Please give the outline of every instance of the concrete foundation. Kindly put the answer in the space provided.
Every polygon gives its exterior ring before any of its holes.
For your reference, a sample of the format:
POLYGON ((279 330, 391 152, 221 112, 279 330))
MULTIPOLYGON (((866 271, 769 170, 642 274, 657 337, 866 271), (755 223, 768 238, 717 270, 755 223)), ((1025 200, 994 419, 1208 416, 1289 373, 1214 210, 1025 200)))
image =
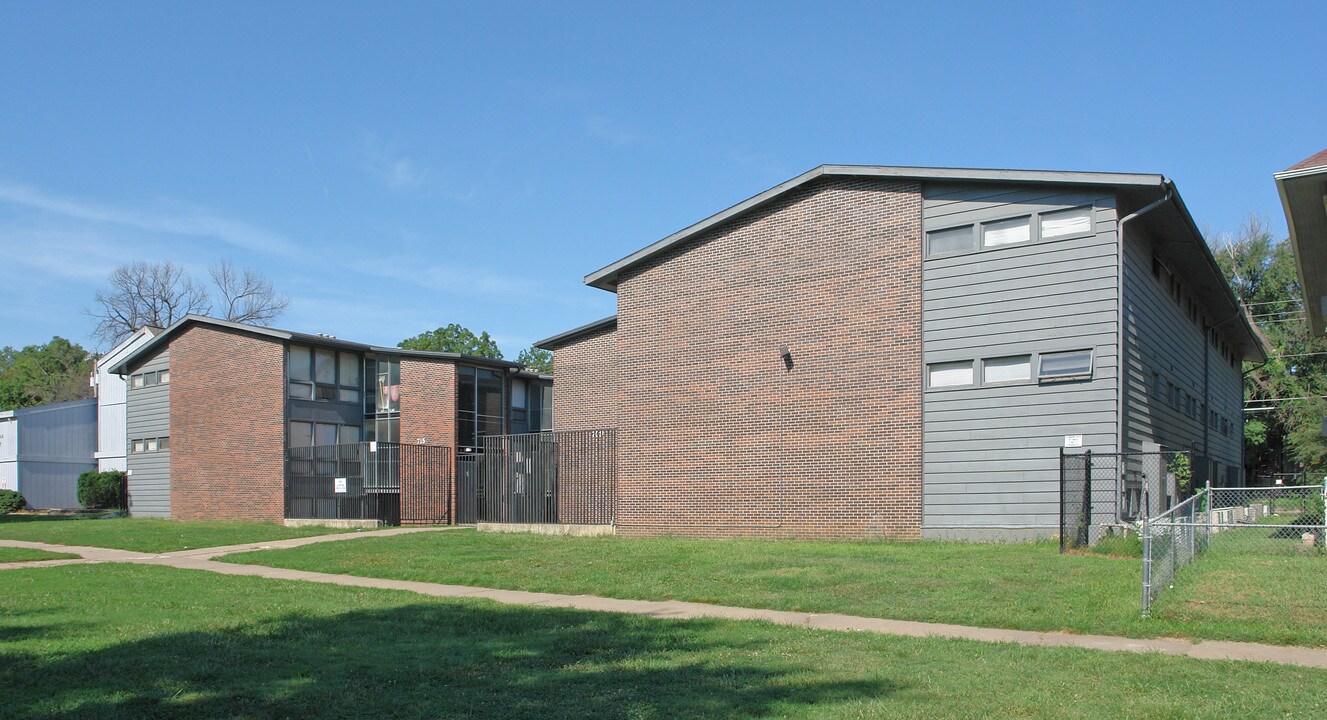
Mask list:
POLYGON ((596 536, 615 535, 615 527, 611 525, 546 524, 496 523, 481 522, 476 524, 476 529, 481 532, 526 533, 553 535, 565 535, 582 537, 589 536, 596 536))
POLYGON ((284 526, 292 527, 319 526, 342 529, 379 529, 382 525, 381 520, 371 519, 288 519, 284 519, 284 526))

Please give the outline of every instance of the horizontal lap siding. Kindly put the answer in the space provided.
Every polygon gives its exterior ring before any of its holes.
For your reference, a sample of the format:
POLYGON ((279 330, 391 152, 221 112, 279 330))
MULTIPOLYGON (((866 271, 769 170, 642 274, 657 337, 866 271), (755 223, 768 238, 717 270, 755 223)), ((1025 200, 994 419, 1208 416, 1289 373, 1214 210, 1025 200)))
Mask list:
MULTIPOLYGON (((170 451, 159 451, 151 453, 129 453, 127 457, 129 504, 131 514, 144 517, 170 517, 170 451)), ((170 384, 128 389, 126 405, 126 434, 128 443, 136 439, 170 437, 170 384)), ((165 349, 135 370, 136 374, 170 369, 170 351, 165 349)))
MULTIPOLYGON (((1210 345, 1205 330, 1192 321, 1186 307, 1172 297, 1166 284, 1152 274, 1153 239, 1141 229, 1129 229, 1125 249, 1125 330, 1128 367, 1126 390, 1126 443, 1128 450, 1144 450, 1144 443, 1155 443, 1174 450, 1194 450, 1215 460, 1223 467, 1242 468, 1243 394, 1242 369, 1233 368, 1219 352, 1210 345), (1174 382, 1201 402, 1204 398, 1204 361, 1207 365, 1207 396, 1211 408, 1227 419, 1231 426, 1228 436, 1207 427, 1207 417, 1196 419, 1171 406, 1164 395, 1158 399, 1152 386, 1152 372, 1161 374, 1163 389, 1166 381, 1174 382)), ((1227 317, 1205 309, 1209 322, 1223 322, 1227 317)))
POLYGON ((925 260, 923 267, 923 363, 972 360, 978 382, 982 358, 1086 349, 1095 350, 1093 377, 1089 380, 927 390, 923 402, 923 531, 925 535, 979 538, 997 536, 1003 527, 1033 534, 1050 534, 1058 528, 1059 454, 1065 435, 1084 435, 1084 446, 1109 452, 1116 444, 1117 308, 1117 251, 1114 196, 1063 188, 993 188, 930 186, 924 192, 924 228, 935 230, 1087 205, 1094 206, 1094 231, 1085 237, 1032 243, 925 260))

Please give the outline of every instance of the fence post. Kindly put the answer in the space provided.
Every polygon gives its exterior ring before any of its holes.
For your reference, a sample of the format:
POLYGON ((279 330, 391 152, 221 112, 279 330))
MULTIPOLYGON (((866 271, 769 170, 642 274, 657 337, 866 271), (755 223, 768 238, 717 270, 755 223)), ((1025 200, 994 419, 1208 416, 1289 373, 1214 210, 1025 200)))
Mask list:
POLYGON ((1152 569, 1150 514, 1150 500, 1148 490, 1145 482, 1142 495, 1143 509, 1142 538, 1141 536, 1143 561, 1142 568, 1142 583, 1141 614, 1143 618, 1148 618, 1152 569))
POLYGON ((1083 504, 1081 528, 1079 535, 1079 545, 1086 546, 1090 544, 1090 530, 1092 518, 1091 493, 1092 477, 1092 453, 1089 448, 1085 453, 1084 466, 1085 471, 1083 491, 1083 504))

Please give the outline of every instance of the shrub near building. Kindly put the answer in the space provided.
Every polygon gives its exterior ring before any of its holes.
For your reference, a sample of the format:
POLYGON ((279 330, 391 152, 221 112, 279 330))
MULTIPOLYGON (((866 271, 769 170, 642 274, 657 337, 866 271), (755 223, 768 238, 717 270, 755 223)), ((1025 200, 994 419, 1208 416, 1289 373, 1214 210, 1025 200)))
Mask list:
POLYGON ((77 497, 80 504, 89 509, 122 509, 126 507, 126 473, 122 471, 103 471, 90 470, 81 474, 78 479, 77 497))
POLYGON ((0 489, 0 514, 6 514, 20 510, 26 507, 26 500, 18 491, 5 489, 0 489))

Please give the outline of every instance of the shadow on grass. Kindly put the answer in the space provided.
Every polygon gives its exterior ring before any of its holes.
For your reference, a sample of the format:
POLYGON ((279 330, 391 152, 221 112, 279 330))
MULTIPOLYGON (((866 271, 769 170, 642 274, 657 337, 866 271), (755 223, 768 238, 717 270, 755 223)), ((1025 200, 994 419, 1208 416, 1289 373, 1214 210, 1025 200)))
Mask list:
POLYGON ((328 616, 288 616, 228 629, 160 635, 91 650, 45 655, 10 653, 0 665, 0 687, 5 688, 5 706, 29 718, 174 717, 465 717, 494 718, 746 716, 795 713, 801 707, 876 697, 902 689, 889 681, 830 681, 817 678, 808 663, 770 651, 768 638, 758 641, 739 631, 716 632, 713 622, 662 623, 625 616, 546 609, 537 611, 452 603, 441 605, 417 605, 328 616))
POLYGON ((114 518, 123 516, 110 511, 100 511, 96 512, 59 514, 0 514, 0 524, 32 523, 39 522, 57 522, 102 519, 108 517, 114 518))

